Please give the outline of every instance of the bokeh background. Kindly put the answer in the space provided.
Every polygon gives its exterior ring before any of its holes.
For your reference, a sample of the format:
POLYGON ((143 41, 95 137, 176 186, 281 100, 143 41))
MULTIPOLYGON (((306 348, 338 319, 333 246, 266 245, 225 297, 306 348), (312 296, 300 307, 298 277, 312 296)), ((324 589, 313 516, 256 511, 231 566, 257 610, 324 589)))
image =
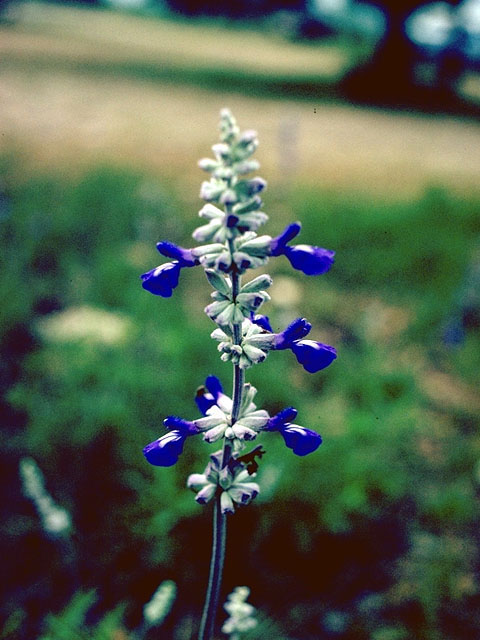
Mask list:
POLYGON ((208 337, 213 325, 202 313, 210 292, 201 272, 186 270, 170 301, 143 292, 138 275, 161 263, 154 244, 163 238, 189 247, 200 207, 199 186, 204 177, 196 164, 217 140, 218 110, 229 106, 242 127, 259 131, 261 172, 270 184, 264 198, 271 236, 295 219, 303 222, 301 241, 337 250, 336 265, 327 275, 315 279, 291 270, 285 258, 270 261, 272 300, 265 309, 277 329, 301 315, 314 323, 312 338, 337 346, 339 358, 330 368, 313 376, 304 372, 289 353, 277 352, 247 375, 259 389, 258 402, 272 413, 289 404, 299 408, 299 423, 319 431, 325 440, 318 452, 301 460, 272 435, 258 475, 263 491, 254 504, 230 517, 222 599, 237 585, 248 585, 261 622, 245 640, 456 640, 480 637, 479 525, 480 211, 480 75, 480 5, 473 0, 456 3, 244 0, 233 3, 113 0, 103 3, 1 2, 0 106, 1 360, 1 639, 77 640, 194 639, 209 569, 211 509, 198 506, 184 484, 190 471, 202 472, 209 447, 192 440, 175 468, 151 468, 142 457, 142 446, 163 434, 164 415, 196 416, 193 395, 207 374, 216 374, 229 389, 231 372, 208 337), (161 626, 148 630, 142 620, 142 608, 165 579, 177 583, 177 597, 161 626))

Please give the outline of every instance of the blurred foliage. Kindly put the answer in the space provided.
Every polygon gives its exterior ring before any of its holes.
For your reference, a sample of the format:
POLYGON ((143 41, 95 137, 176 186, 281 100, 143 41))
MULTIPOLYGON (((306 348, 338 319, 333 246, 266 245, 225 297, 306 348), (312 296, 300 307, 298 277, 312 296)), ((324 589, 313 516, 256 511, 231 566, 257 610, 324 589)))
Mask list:
POLYGON ((38 640, 71 640, 72 637, 79 638, 87 638, 91 640, 106 640, 113 637, 113 633, 119 628, 119 623, 122 614, 121 607, 118 607, 113 611, 107 614, 98 622, 93 627, 87 626, 86 619, 88 611, 95 601, 95 593, 91 591, 85 593, 79 592, 74 596, 66 608, 62 611, 60 615, 51 615, 47 616, 45 623, 46 632, 38 640))
MULTIPOLYGON (((435 186, 419 200, 385 203, 298 186, 282 204, 292 213, 273 215, 266 232, 274 235, 285 222, 298 218, 304 223, 300 240, 336 249, 337 265, 328 275, 316 279, 292 273, 284 257, 270 263, 276 280, 267 309, 275 329, 303 314, 315 325, 311 337, 337 345, 340 358, 325 372, 312 376, 303 372, 290 353, 278 352, 247 375, 259 389, 258 401, 271 412, 292 404, 299 409, 299 423, 319 430, 325 439, 320 451, 302 460, 294 456, 274 434, 262 440, 267 449, 258 477, 263 491, 254 504, 230 518, 223 595, 245 583, 271 631, 259 637, 348 640, 465 639, 479 636, 478 482, 474 473, 480 456, 478 384, 480 353, 479 327, 467 326, 464 344, 446 345, 441 341, 445 323, 462 302, 457 298, 475 253, 480 227, 479 201, 462 199, 435 186)), ((184 486, 189 471, 203 471, 208 447, 192 439, 175 468, 153 470, 143 460, 142 447, 163 432, 162 419, 169 413, 195 417, 194 391, 210 372, 230 386, 230 367, 220 362, 214 343, 207 338, 212 324, 202 313, 210 290, 199 269, 186 270, 170 301, 142 292, 138 275, 161 262, 154 243, 163 238, 188 246, 196 212, 186 210, 169 184, 105 167, 75 181, 45 175, 21 183, 5 170, 0 228, 2 248, 1 428, 3 437, 1 519, 4 573, 1 614, 5 625, 1 638, 135 638, 144 606, 163 579, 175 580, 179 594, 162 630, 174 640, 193 638, 201 609, 209 562, 210 510, 199 507, 184 486), (75 532, 67 542, 42 533, 34 508, 21 493, 17 462, 26 454, 37 460, 54 501, 71 511, 75 532)))

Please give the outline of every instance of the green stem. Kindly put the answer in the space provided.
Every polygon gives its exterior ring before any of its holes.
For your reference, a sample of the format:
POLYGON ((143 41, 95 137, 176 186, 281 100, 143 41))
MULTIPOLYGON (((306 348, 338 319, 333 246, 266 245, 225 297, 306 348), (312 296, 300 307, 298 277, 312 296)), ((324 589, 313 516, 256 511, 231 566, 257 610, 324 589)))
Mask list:
MULTIPOLYGON (((226 540, 226 514, 222 514, 220 502, 221 490, 217 490, 217 494, 215 498, 213 517, 213 535, 210 571, 204 608, 201 621, 198 640, 211 640, 213 636, 224 563, 226 540)), ((244 383, 244 370, 235 364, 233 373, 232 424, 236 422, 239 416, 242 399, 244 383)), ((228 464, 231 458, 232 448, 231 442, 224 438, 222 457, 222 469, 228 464)), ((232 275, 232 295, 234 302, 240 290, 240 275, 234 271, 232 275)), ((232 326, 235 345, 241 343, 241 324, 235 324, 232 326)))
POLYGON ((212 550, 209 579, 205 604, 200 627, 199 640, 211 640, 213 634, 216 615, 218 604, 218 599, 223 570, 225 550, 226 532, 226 516, 221 512, 220 503, 220 496, 217 495, 214 506, 213 519, 213 533, 212 550))
MULTIPOLYGON (((239 416, 240 408, 242 399, 245 375, 244 377, 244 370, 237 365, 234 365, 233 376, 233 391, 232 424, 236 422, 239 416)), ((232 273, 232 298, 235 303, 236 298, 240 291, 241 281, 240 275, 234 270, 232 273)), ((241 323, 232 324, 233 334, 233 340, 234 344, 239 345, 241 344, 242 334, 242 327, 241 323)), ((233 246, 229 249, 233 252, 233 246)))

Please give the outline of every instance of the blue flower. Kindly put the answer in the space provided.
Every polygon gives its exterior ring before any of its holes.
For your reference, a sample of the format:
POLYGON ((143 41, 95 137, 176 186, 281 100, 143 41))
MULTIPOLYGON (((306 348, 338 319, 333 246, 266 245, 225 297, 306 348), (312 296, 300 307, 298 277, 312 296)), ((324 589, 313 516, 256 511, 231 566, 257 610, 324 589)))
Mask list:
POLYGON ((143 288, 153 294, 165 297, 171 297, 173 290, 178 284, 181 266, 178 260, 170 263, 166 263, 155 268, 141 275, 142 283, 143 288))
POLYGON ((173 430, 162 437, 149 444, 143 449, 143 453, 148 462, 153 465, 168 467, 173 466, 178 460, 180 454, 182 453, 186 435, 177 430, 173 430))
POLYGON ((302 339, 310 332, 312 325, 304 318, 297 318, 283 331, 275 335, 274 349, 281 350, 293 347, 294 342, 302 339))
POLYGON ((265 428, 269 431, 279 431, 283 438, 287 447, 293 450, 296 455, 304 456, 315 451, 322 444, 322 437, 317 433, 300 425, 292 424, 290 421, 296 418, 297 412, 292 406, 283 410, 271 418, 268 422, 265 428))
POLYGON ((178 284, 180 272, 182 268, 195 266, 200 263, 193 255, 191 249, 185 249, 167 241, 157 243, 157 250, 164 256, 174 258, 173 262, 166 263, 155 268, 141 275, 142 283, 142 287, 146 290, 155 295, 159 295, 163 297, 171 297, 173 290, 178 284))
POLYGON ((149 444, 143 449, 143 453, 148 462, 153 465, 168 467, 173 466, 178 461, 179 455, 183 452, 183 448, 186 438, 191 435, 195 435, 199 431, 194 423, 175 416, 168 416, 164 421, 164 425, 168 428, 174 428, 170 432, 149 444))
POLYGON ((310 331, 313 326, 304 318, 297 318, 283 331, 274 335, 274 344, 273 349, 278 350, 291 349, 298 361, 308 373, 315 373, 329 366, 338 355, 334 347, 319 342, 304 339, 310 331))
POLYGON ((318 342, 310 340, 300 340, 292 343, 291 348, 298 361, 308 373, 315 373, 329 366, 338 355, 334 347, 318 342))
POLYGON ((315 451, 322 443, 322 437, 317 433, 304 427, 294 424, 287 424, 280 431, 288 448, 292 449, 295 454, 300 456, 304 456, 315 451))
POLYGON ((333 266, 335 252, 319 247, 307 245, 295 245, 291 247, 287 246, 288 242, 297 236, 301 229, 301 224, 296 222, 287 226, 281 234, 271 240, 270 247, 270 255, 274 256, 285 255, 288 259, 293 267, 307 275, 320 275, 325 273, 333 266))
POLYGON ((196 394, 195 401, 200 411, 203 415, 207 414, 208 409, 217 404, 219 398, 223 393, 223 389, 219 379, 214 376, 208 376, 205 381, 205 385, 198 388, 196 394))

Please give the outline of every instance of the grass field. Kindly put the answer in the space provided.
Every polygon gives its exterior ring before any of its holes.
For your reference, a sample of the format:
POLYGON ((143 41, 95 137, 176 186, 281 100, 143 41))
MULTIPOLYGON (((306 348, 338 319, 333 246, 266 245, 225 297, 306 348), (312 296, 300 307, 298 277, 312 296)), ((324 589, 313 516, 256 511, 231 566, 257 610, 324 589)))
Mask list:
POLYGON ((210 143, 205 122, 215 126, 217 110, 228 104, 241 121, 251 122, 260 133, 263 146, 261 161, 273 181, 286 177, 337 189, 372 192, 382 197, 419 194, 426 184, 441 183, 460 191, 477 192, 480 163, 480 129, 474 121, 462 118, 394 113, 345 105, 304 96, 295 89, 303 76, 318 82, 320 95, 325 84, 330 84, 351 64, 351 50, 330 43, 318 46, 287 43, 269 34, 157 20, 153 21, 119 14, 31 3, 21 7, 15 24, 1 27, 0 100, 2 119, 1 151, 15 149, 22 157, 22 172, 38 166, 71 173, 100 161, 179 176, 191 189, 198 179, 190 158, 207 155, 210 143), (268 95, 268 87, 286 85, 284 99, 268 95), (290 158, 287 162, 280 160, 284 150, 290 158))

